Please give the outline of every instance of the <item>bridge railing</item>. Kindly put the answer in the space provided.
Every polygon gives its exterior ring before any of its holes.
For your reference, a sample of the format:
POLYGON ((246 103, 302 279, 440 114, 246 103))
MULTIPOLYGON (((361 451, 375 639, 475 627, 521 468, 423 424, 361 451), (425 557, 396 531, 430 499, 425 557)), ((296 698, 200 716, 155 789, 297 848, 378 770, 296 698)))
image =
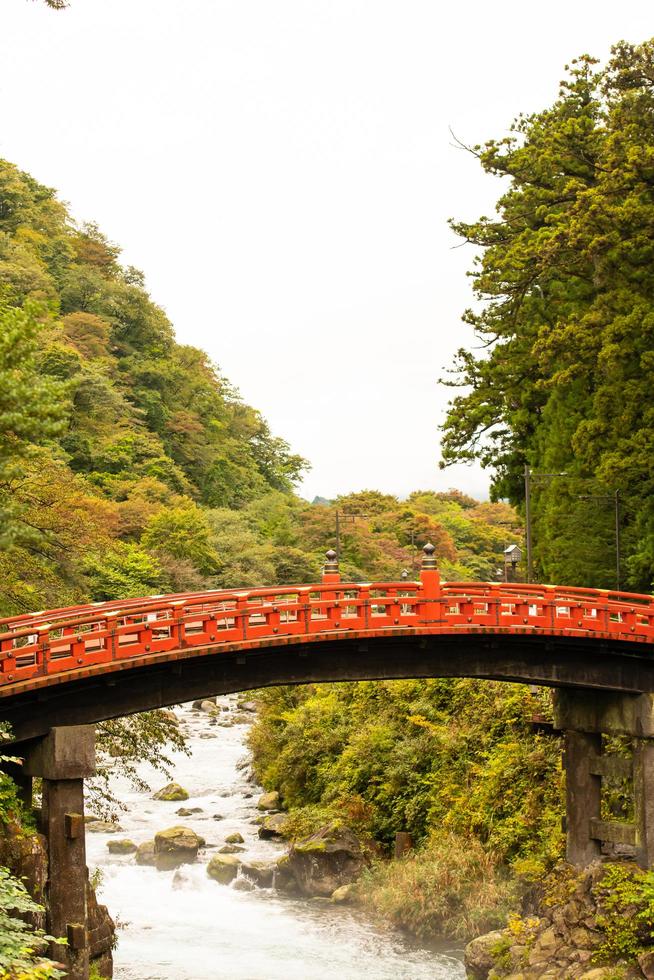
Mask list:
POLYGON ((0 688, 9 693, 17 684, 99 668, 110 663, 131 660, 145 661, 161 655, 206 649, 211 652, 279 642, 285 637, 303 637, 308 640, 327 633, 336 638, 355 633, 382 635, 394 630, 431 633, 481 632, 508 633, 538 633, 609 638, 654 643, 654 602, 651 596, 598 590, 513 583, 442 582, 428 549, 418 582, 341 583, 332 552, 321 584, 228 590, 149 597, 66 608, 0 620, 0 688))

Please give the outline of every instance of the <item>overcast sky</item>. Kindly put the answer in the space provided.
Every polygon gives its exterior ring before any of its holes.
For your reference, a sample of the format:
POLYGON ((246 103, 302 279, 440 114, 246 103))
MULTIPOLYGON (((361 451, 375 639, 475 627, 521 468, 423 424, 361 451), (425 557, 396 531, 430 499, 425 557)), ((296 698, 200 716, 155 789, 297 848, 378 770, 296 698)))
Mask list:
POLYGON ((73 0, 66 12, 50 12, 40 1, 0 0, 0 154, 58 190, 78 220, 94 220, 123 250, 123 260, 144 270, 152 297, 169 313, 180 341, 205 348, 246 400, 263 411, 273 429, 313 463, 301 492, 309 498, 373 487, 403 495, 416 488, 459 487, 483 498, 487 494, 488 474, 465 466, 439 472, 439 424, 451 393, 437 383, 457 348, 472 341, 459 316, 470 301, 471 251, 456 246, 446 218, 488 214, 502 185, 482 174, 474 160, 453 145, 450 129, 470 144, 503 135, 517 112, 541 109, 554 99, 564 63, 583 51, 604 58, 616 40, 642 41, 654 33, 653 7, 649 2, 568 0, 439 3, 434 0, 73 0))

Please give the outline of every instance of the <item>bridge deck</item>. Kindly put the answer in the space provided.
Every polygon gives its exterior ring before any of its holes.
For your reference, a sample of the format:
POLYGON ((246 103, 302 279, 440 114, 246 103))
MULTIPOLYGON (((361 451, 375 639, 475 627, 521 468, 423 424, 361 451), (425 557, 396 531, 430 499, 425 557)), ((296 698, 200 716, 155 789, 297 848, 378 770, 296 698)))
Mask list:
POLYGON ((239 589, 141 598, 58 609, 0 620, 0 699, 81 678, 204 654, 214 656, 229 652, 351 637, 481 634, 551 636, 634 644, 654 644, 654 601, 651 596, 558 586, 457 582, 442 583, 436 570, 424 569, 418 582, 341 583, 337 575, 326 575, 321 583, 245 590, 239 589))

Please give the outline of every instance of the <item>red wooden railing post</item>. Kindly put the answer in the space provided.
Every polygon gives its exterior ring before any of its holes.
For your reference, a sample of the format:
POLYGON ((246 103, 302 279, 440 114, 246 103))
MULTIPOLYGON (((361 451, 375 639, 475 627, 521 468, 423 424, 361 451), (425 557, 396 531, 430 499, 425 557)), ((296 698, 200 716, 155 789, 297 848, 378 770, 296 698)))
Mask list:
MULTIPOLYGON (((326 561, 323 567, 322 583, 328 585, 336 585, 340 583, 340 577, 338 561, 338 557, 335 551, 329 550, 326 554, 326 561)), ((338 608, 337 595, 336 591, 327 590, 322 592, 320 598, 321 602, 330 604, 329 608, 322 607, 328 619, 332 621, 334 628, 340 627, 340 618, 341 610, 338 608)))
POLYGON ((418 618, 423 623, 429 623, 441 618, 441 612, 439 606, 439 601, 441 597, 440 574, 438 570, 434 556, 435 548, 430 542, 423 547, 423 556, 420 573, 421 588, 419 596, 420 600, 418 607, 418 618))
POLYGON ((427 543, 423 549, 423 556, 420 573, 420 578, 422 585, 422 591, 424 599, 437 599, 441 597, 440 576, 434 555, 435 548, 431 543, 427 543))

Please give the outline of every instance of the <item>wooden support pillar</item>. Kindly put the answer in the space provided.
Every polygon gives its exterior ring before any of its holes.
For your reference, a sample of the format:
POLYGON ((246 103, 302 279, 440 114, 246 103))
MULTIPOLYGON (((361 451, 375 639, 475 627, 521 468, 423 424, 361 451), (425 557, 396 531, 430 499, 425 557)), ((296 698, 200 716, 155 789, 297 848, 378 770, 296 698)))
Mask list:
POLYGON ((601 803, 601 779, 591 771, 593 758, 600 753, 601 745, 601 735, 571 731, 565 731, 566 810, 566 858, 569 863, 578 867, 586 867, 600 856, 601 850, 600 842, 591 836, 592 821, 599 820, 601 803))
POLYGON ((584 866, 599 856, 602 843, 625 845, 635 848, 635 858, 643 869, 654 867, 654 696, 647 694, 638 695, 578 690, 560 690, 555 695, 555 726, 565 732, 566 753, 568 860, 575 865, 584 866), (622 778, 633 778, 634 824, 601 820, 601 779, 614 780, 622 778), (633 755, 631 761, 621 756, 601 755, 601 734, 631 736, 633 755))
POLYGON ((95 733, 92 726, 73 726, 66 728, 56 728, 26 753, 24 771, 28 776, 42 776, 43 783, 42 829, 47 841, 49 867, 47 891, 48 929, 53 936, 67 938, 68 946, 53 946, 50 955, 66 964, 68 980, 88 980, 89 964, 88 920, 86 898, 87 869, 86 864, 83 792, 83 779, 95 773, 95 733))

